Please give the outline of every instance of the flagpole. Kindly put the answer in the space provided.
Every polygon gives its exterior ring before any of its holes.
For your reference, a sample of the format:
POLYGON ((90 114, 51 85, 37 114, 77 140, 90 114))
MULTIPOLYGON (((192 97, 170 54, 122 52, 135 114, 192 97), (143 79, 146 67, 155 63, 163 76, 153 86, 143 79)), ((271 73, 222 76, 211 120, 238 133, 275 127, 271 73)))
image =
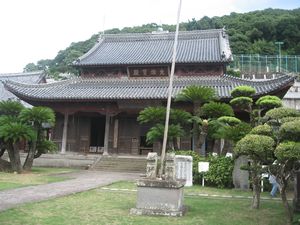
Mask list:
POLYGON ((176 54, 177 48, 178 39, 179 25, 180 16, 182 0, 179 0, 179 3, 177 15, 177 20, 175 36, 174 40, 173 53, 172 60, 171 71, 169 80, 168 95, 167 103, 166 116, 164 133, 162 149, 161 158, 161 163, 159 172, 159 176, 161 179, 164 172, 165 158, 166 152, 167 138, 168 134, 169 120, 170 113, 171 101, 173 85, 173 81, 175 69, 176 54))

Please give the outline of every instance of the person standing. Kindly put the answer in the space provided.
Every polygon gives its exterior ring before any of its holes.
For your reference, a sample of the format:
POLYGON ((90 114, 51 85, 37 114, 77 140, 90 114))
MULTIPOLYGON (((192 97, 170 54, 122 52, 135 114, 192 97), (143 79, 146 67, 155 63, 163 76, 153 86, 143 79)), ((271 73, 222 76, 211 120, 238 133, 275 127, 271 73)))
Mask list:
POLYGON ((274 175, 270 174, 269 179, 270 184, 272 184, 272 189, 270 193, 271 196, 274 197, 276 196, 277 191, 279 187, 279 185, 276 180, 276 177, 274 175))

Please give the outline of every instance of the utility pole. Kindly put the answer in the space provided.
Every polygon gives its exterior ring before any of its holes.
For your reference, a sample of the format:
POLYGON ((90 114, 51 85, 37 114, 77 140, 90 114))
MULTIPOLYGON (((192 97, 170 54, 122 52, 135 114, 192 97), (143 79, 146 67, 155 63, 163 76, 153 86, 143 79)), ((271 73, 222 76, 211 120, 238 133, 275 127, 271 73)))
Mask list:
POLYGON ((278 52, 279 64, 278 62, 278 58, 277 61, 277 66, 279 67, 279 71, 277 72, 281 72, 281 45, 285 43, 283 42, 278 42, 280 41, 274 43, 278 45, 278 52))
POLYGON ((165 158, 168 132, 169 122, 170 109, 171 105, 171 101, 173 85, 173 81, 175 69, 175 65, 177 49, 178 36, 179 30, 179 24, 181 8, 182 0, 179 0, 179 3, 177 15, 177 19, 176 30, 174 40, 173 53, 172 60, 171 71, 169 81, 168 96, 167 101, 166 116, 164 133, 162 149, 161 158, 161 163, 159 173, 159 177, 161 178, 164 173, 165 158))

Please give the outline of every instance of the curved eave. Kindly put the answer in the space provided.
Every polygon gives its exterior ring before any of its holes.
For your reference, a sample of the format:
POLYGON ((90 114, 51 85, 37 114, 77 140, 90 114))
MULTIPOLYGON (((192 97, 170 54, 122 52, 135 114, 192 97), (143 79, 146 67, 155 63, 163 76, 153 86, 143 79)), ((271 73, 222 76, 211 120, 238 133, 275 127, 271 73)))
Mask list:
MULTIPOLYGON (((121 100, 166 100, 167 86, 166 84, 167 80, 155 80, 147 79, 138 81, 134 80, 110 79, 112 80, 97 80, 93 83, 86 82, 85 80, 79 79, 74 79, 50 84, 30 85, 15 83, 17 82, 8 81, 4 83, 5 88, 21 99, 30 102, 34 101, 39 102, 103 102, 121 100), (39 94, 44 92, 43 88, 51 91, 52 87, 57 90, 61 90, 61 95, 52 96, 50 95, 46 96, 44 95, 38 96, 39 94), (89 93, 96 89, 97 95, 92 95, 85 97, 84 93, 89 93), (72 96, 66 96, 68 92, 72 94, 76 93, 76 97, 72 96), (102 88, 97 89, 97 82, 102 85, 102 88), (141 82, 147 84, 146 86, 140 87, 141 82), (118 92, 119 87, 124 88, 118 92), (62 88, 67 87, 65 91, 62 88), (143 94, 147 91, 147 95, 143 94), (77 93, 82 93, 79 96, 77 93), (110 95, 110 97, 104 97, 110 95)), ((248 85, 257 88, 257 94, 253 97, 256 98, 268 94, 274 94, 283 96, 290 86, 292 86, 294 82, 294 77, 284 76, 272 80, 258 81, 245 80, 240 78, 236 78, 225 75, 216 80, 201 80, 200 76, 198 80, 178 80, 177 86, 175 86, 173 96, 180 92, 185 87, 195 84, 193 81, 203 82, 202 86, 214 87, 220 98, 225 101, 231 100, 230 91, 237 86, 244 85, 248 85), (209 82, 205 86, 205 81, 209 82), (228 84, 222 84, 223 82, 228 84)))

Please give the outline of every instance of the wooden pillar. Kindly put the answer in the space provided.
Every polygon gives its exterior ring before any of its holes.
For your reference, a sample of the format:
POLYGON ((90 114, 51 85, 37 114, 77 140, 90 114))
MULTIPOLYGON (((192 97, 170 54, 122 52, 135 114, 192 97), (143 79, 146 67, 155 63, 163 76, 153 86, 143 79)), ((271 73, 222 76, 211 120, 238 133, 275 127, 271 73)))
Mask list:
POLYGON ((106 114, 105 127, 104 145, 104 150, 103 155, 108 155, 108 149, 109 133, 109 129, 110 123, 109 125, 110 119, 110 115, 108 114, 106 114))
POLYGON ((113 148, 117 148, 118 146, 118 131, 119 127, 118 129, 119 125, 119 120, 117 119, 115 119, 114 126, 114 135, 113 144, 113 148))
POLYGON ((61 150, 61 154, 65 154, 67 145, 67 136, 68 120, 68 115, 67 111, 64 115, 64 123, 63 130, 62 141, 61 150))

